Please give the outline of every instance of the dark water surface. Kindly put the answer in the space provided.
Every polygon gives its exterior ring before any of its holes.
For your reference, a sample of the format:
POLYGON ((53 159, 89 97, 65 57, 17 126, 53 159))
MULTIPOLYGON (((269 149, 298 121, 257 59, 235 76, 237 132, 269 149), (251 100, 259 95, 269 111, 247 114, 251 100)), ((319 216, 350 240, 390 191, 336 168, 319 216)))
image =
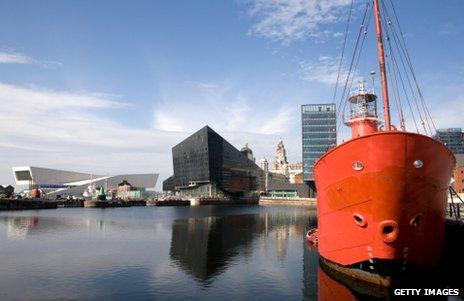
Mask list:
POLYGON ((252 299, 273 300, 289 299, 296 300, 317 298, 318 254, 309 250, 305 237, 305 230, 309 224, 315 222, 315 212, 302 208, 277 208, 253 206, 204 206, 195 208, 187 207, 140 207, 107 209, 67 208, 52 210, 0 212, 0 300, 151 300, 171 299, 248 300, 252 299))

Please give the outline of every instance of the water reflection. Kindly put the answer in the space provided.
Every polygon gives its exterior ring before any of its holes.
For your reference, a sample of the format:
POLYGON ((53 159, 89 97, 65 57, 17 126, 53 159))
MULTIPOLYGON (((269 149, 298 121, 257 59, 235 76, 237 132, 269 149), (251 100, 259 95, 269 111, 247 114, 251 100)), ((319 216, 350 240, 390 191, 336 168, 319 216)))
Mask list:
POLYGON ((102 210, 64 209, 49 211, 0 212, 0 300, 151 300, 190 299, 213 300, 248 300, 258 296, 265 300, 302 299, 317 300, 317 253, 308 250, 305 238, 305 233, 309 218, 316 213, 300 208, 265 208, 257 206, 206 206, 198 208, 135 208, 102 210))
POLYGON ((7 230, 7 237, 15 237, 25 239, 29 232, 36 230, 39 224, 39 220, 37 216, 31 217, 10 217, 6 219, 8 225, 7 230))
POLYGON ((215 276, 223 272, 234 259, 238 255, 246 260, 252 252, 254 239, 257 239, 261 246, 268 246, 270 238, 275 251, 277 260, 281 262, 285 261, 290 238, 300 238, 304 236, 308 212, 294 212, 286 212, 257 214, 251 215, 219 216, 203 218, 192 218, 174 221, 172 225, 172 235, 170 253, 171 260, 194 277, 198 281, 208 284, 215 276))
POLYGON ((6 229, 8 238, 16 238, 25 239, 30 235, 41 233, 54 232, 65 232, 74 229, 83 230, 81 229, 104 231, 105 229, 105 224, 104 220, 92 218, 80 219, 74 219, 66 220, 58 218, 40 218, 37 216, 10 216, 6 217, 1 217, 0 220, 7 225, 6 229))

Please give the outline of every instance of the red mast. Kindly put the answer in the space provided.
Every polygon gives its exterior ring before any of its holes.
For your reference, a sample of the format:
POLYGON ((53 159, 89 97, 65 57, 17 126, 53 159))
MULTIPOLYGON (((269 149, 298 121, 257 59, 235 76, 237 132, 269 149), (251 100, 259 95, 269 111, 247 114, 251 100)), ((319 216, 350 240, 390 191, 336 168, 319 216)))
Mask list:
POLYGON ((385 124, 385 130, 389 131, 391 127, 390 113, 388 91, 387 80, 385 64, 385 59, 383 43, 382 38, 382 31, 380 13, 378 0, 374 0, 374 10, 376 22, 376 27, 378 55, 379 62, 380 68, 381 80, 382 94, 383 104, 383 108, 385 124))

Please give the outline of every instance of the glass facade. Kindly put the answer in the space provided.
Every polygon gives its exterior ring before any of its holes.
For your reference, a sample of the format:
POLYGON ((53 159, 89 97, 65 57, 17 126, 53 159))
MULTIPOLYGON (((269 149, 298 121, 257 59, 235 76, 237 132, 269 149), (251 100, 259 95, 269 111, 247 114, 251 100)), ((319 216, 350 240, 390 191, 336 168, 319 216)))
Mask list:
POLYGON ((264 172, 257 165, 210 128, 206 126, 172 148, 174 175, 163 182, 163 190, 178 190, 182 188, 201 186, 207 184, 214 184, 206 187, 214 187, 214 189, 228 196, 239 197, 244 196, 252 192, 258 192, 264 189, 264 172))
POLYGON ((337 139, 336 132, 336 108, 335 104, 310 104, 301 106, 302 118, 302 131, 303 179, 305 181, 313 181, 313 170, 315 161, 320 158, 323 154, 331 148, 335 147, 337 139))
POLYGON ((455 154, 463 154, 464 152, 464 133, 463 133, 461 128, 448 128, 446 129, 437 129, 436 134, 434 138, 442 142, 455 154))

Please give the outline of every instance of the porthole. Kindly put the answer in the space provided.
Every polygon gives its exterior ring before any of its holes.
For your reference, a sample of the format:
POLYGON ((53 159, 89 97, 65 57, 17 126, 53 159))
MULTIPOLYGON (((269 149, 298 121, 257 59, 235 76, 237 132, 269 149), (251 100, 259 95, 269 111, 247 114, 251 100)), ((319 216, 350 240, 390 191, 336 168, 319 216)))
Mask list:
POLYGON ((424 164, 423 163, 421 160, 415 160, 413 163, 414 167, 417 169, 422 168, 424 164))
POLYGON ((359 171, 363 169, 363 165, 362 162, 358 161, 354 161, 356 162, 353 162, 352 167, 354 170, 359 171))
POLYGON ((411 226, 416 227, 420 225, 423 219, 423 218, 422 214, 419 214, 415 215, 412 219, 411 217, 410 224, 411 226))
POLYGON ((367 222, 363 216, 361 214, 355 213, 353 216, 355 222, 358 226, 363 227, 363 228, 367 226, 367 222))
POLYGON ((386 220, 381 222, 380 222, 378 227, 379 233, 381 237, 385 243, 391 243, 395 241, 398 237, 399 232, 399 228, 398 223, 392 220, 386 220))

